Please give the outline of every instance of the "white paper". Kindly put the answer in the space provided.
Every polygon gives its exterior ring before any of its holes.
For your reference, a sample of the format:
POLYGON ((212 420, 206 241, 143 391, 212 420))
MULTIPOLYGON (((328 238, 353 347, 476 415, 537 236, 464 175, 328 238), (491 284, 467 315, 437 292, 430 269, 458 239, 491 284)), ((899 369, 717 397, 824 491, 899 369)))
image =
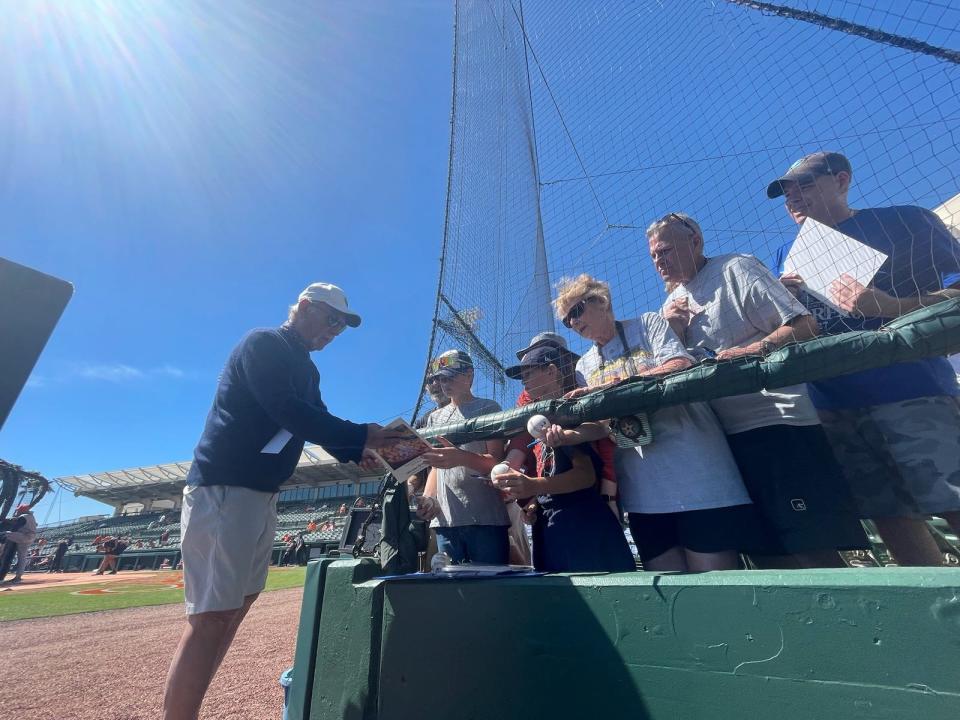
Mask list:
POLYGON ((292 433, 291 433, 285 429, 281 428, 267 443, 261 450, 261 454, 279 454, 292 437, 292 433))
POLYGON ((807 218, 803 223, 784 263, 784 273, 798 273, 804 281, 804 290, 827 304, 843 315, 849 315, 836 305, 830 289, 831 284, 843 274, 849 275, 865 286, 869 285, 878 270, 887 259, 886 255, 838 231, 811 218, 807 218))

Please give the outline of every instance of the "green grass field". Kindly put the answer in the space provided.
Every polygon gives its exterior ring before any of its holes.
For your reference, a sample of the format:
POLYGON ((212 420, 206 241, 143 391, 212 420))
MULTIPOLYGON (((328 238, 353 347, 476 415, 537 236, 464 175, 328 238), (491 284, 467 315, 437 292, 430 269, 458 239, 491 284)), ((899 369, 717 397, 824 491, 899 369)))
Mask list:
MULTIPOLYGON (((94 582, 58 588, 0 593, 0 622, 125 608, 177 603, 183 603, 183 589, 170 586, 182 573, 173 571, 157 571, 152 578, 142 580, 131 574, 131 584, 94 582)), ((304 586, 305 567, 270 568, 265 591, 304 586)))

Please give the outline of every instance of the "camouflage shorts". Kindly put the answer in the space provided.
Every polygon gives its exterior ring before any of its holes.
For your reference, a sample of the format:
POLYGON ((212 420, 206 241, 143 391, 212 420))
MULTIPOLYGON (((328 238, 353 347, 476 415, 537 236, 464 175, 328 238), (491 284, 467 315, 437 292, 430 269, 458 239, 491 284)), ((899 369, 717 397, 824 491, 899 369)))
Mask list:
POLYGON ((933 396, 855 409, 823 411, 819 413, 829 440, 848 480, 861 517, 919 517, 937 513, 960 510, 960 405, 955 397, 933 396))

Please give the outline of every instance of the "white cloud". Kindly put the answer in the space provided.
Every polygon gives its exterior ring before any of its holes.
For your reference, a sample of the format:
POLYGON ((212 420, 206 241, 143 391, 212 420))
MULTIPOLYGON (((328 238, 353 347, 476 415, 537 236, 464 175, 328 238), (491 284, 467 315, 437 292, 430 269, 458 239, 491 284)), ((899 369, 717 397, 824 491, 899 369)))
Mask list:
POLYGON ((31 374, 28 378, 24 386, 24 387, 29 389, 42 388, 48 385, 48 380, 44 376, 36 374, 31 374))
POLYGON ((85 365, 78 367, 76 371, 76 376, 86 379, 99 380, 118 383, 141 379, 146 376, 144 372, 136 368, 123 364, 118 363, 114 364, 107 364, 85 365))
POLYGON ((168 377, 176 379, 184 379, 187 377, 187 373, 183 370, 177 367, 167 364, 166 364, 151 371, 154 375, 168 377))
POLYGON ((31 375, 26 384, 28 388, 48 387, 55 384, 80 380, 120 384, 158 380, 188 380, 195 379, 195 373, 170 364, 165 364, 149 368, 140 368, 122 363, 81 363, 75 364, 52 376, 31 375))

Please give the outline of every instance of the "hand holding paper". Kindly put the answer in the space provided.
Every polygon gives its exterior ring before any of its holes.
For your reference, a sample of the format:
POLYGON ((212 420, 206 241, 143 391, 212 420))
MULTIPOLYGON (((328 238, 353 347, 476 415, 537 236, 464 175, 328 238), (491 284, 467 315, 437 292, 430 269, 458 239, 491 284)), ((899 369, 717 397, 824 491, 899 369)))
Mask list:
POLYGON ((440 469, 449 469, 466 465, 465 452, 448 441, 446 438, 440 437, 441 447, 434 447, 424 454, 424 459, 430 466, 440 469))
POLYGON ((804 287, 804 283, 803 279, 799 274, 791 272, 781 275, 780 280, 787 290, 795 297, 799 297, 800 290, 804 287))
POLYGON ((408 439, 409 433, 412 429, 404 423, 403 427, 395 421, 383 428, 379 424, 373 423, 367 423, 368 432, 366 442, 366 447, 373 449, 383 448, 401 440, 408 439))
POLYGON ((900 305, 898 299, 884 292, 866 287, 848 274, 843 274, 831 284, 831 295, 842 310, 867 317, 879 317, 890 318, 897 317, 900 313, 900 305))
POLYGON ((432 449, 409 424, 398 418, 384 427, 371 424, 366 447, 364 451, 365 455, 369 453, 377 458, 398 478, 405 478, 429 466, 423 455, 432 449), (373 435, 373 444, 370 440, 373 435))
POLYGON ((854 297, 857 293, 855 283, 866 290, 876 273, 887 259, 886 255, 838 231, 811 218, 807 218, 803 223, 784 263, 784 276, 790 283, 801 278, 806 291, 843 314, 849 314, 853 309, 864 313, 864 308, 851 308, 857 304, 854 297), (841 276, 848 276, 836 288, 842 295, 842 299, 834 293, 834 284, 841 280, 841 276))

